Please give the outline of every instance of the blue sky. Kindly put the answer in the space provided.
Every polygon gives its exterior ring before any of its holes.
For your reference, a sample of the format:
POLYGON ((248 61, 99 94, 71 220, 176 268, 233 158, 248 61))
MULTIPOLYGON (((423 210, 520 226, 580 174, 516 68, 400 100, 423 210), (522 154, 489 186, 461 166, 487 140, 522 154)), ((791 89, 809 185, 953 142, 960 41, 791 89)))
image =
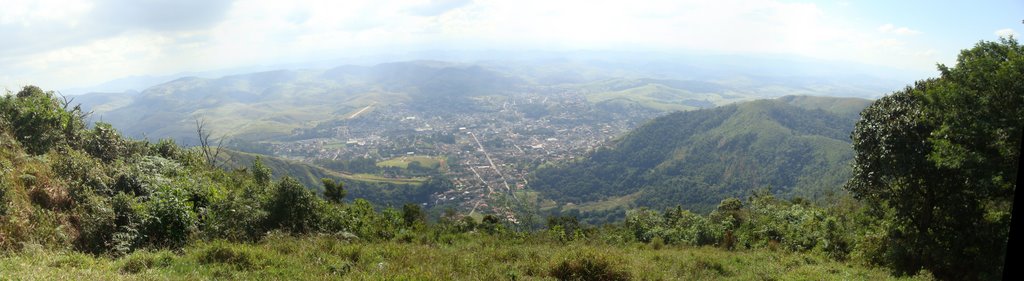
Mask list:
POLYGON ((110 0, 5 0, 0 16, 0 80, 0 87, 14 89, 29 83, 52 89, 87 86, 132 75, 165 75, 184 72, 430 50, 492 50, 570 51, 579 50, 642 51, 755 55, 793 55, 840 62, 852 62, 901 69, 924 75, 934 73, 935 63, 952 64, 958 52, 978 42, 1024 31, 1024 1, 831 1, 721 0, 717 1, 653 0, 608 1, 584 0, 385 0, 363 1, 304 0, 289 1, 257 0, 221 1, 193 0, 114 1, 110 0))

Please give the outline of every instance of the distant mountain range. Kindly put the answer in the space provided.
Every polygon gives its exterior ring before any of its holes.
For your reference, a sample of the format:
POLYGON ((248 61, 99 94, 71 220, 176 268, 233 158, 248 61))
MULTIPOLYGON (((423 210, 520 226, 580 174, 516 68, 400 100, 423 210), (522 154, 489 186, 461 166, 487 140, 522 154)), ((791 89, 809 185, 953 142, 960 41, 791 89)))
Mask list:
POLYGON ((549 210, 566 211, 606 211, 622 207, 644 206, 659 209, 676 206, 707 213, 726 197, 745 197, 755 190, 767 190, 774 194, 788 198, 799 196, 812 199, 842 192, 840 188, 849 177, 853 153, 849 136, 858 117, 857 113, 872 102, 864 99, 797 96, 788 96, 772 100, 760 100, 687 112, 678 112, 657 118, 577 161, 540 169, 530 181, 530 187, 540 194, 538 204, 549 210))
POLYGON ((296 129, 308 128, 370 105, 404 104, 423 112, 442 110, 473 110, 472 97, 501 96, 521 92, 559 93, 568 91, 584 94, 588 102, 621 106, 639 106, 662 111, 691 110, 762 98, 801 94, 836 96, 878 96, 895 87, 895 82, 870 78, 842 80, 809 76, 779 77, 743 74, 739 71, 730 72, 718 69, 701 74, 702 68, 685 64, 652 63, 643 68, 638 65, 601 61, 552 60, 554 61, 486 62, 472 64, 434 61, 413 61, 377 64, 372 66, 347 65, 324 70, 277 70, 211 78, 185 77, 153 86, 140 91, 93 93, 77 96, 75 101, 94 111, 93 119, 113 124, 128 135, 139 138, 173 138, 184 144, 195 143, 195 120, 205 120, 216 134, 251 140, 267 140, 289 135, 296 129))

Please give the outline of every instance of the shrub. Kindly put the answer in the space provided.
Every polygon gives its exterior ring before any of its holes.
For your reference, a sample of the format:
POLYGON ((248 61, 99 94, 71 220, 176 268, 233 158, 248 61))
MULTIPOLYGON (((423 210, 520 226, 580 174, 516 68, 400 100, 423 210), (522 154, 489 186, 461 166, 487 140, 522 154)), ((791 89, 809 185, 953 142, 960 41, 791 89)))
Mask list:
POLYGON ((237 270, 256 270, 265 267, 268 263, 266 258, 259 252, 248 249, 240 245, 234 246, 228 243, 222 242, 214 242, 208 247, 202 250, 199 254, 198 261, 204 264, 221 264, 230 266, 237 270))
POLYGON ((177 159, 182 153, 182 149, 177 145, 173 139, 160 139, 154 146, 151 151, 155 152, 159 156, 168 159, 177 159))
POLYGON ((51 171, 69 185, 68 186, 69 195, 77 202, 82 202, 87 194, 93 192, 106 195, 112 195, 112 191, 108 184, 113 181, 106 174, 101 163, 88 155, 77 150, 67 149, 65 153, 53 154, 49 155, 55 157, 51 163, 51 171))
POLYGON ((30 200, 35 204, 49 210, 66 210, 71 206, 72 202, 66 189, 62 186, 55 185, 48 177, 37 177, 29 174, 25 174, 20 177, 25 187, 29 188, 28 193, 30 200))
POLYGON ((179 190, 176 190, 171 187, 164 186, 157 190, 153 195, 147 205, 148 215, 145 225, 145 235, 149 244, 158 247, 174 248, 175 249, 183 247, 189 241, 192 234, 196 228, 197 220, 192 211, 191 207, 179 190))
POLYGON ((265 206, 264 198, 266 194, 262 188, 247 187, 243 190, 238 190, 229 194, 225 198, 212 202, 205 219, 204 232, 210 237, 222 238, 234 241, 256 241, 263 235, 268 215, 265 206))
POLYGON ((663 248, 665 246, 665 242, 663 238, 661 237, 656 237, 651 240, 650 245, 651 249, 655 250, 659 250, 663 248))
POLYGON ((426 216, 422 209, 420 205, 413 203, 409 203, 404 205, 402 211, 402 215, 405 225, 410 227, 415 225, 424 223, 426 219, 426 216))
POLYGON ((123 260, 125 261, 120 268, 120 271, 123 273, 135 274, 140 273, 153 266, 154 261, 145 257, 139 256, 132 256, 123 260))
MULTIPOLYGON (((346 196, 347 192, 344 188, 344 182, 336 182, 332 179, 328 178, 322 178, 321 180, 324 187, 323 195, 329 202, 336 203, 341 203, 345 196, 346 196)), ((255 162, 253 166, 254 170, 258 168, 255 162)))
POLYGON ((77 227, 79 235, 75 245, 81 250, 89 253, 98 254, 106 252, 111 241, 116 228, 115 221, 115 214, 109 202, 102 197, 89 193, 83 196, 83 200, 79 201, 78 208, 74 211, 73 224, 77 227))
POLYGON ((561 261, 549 270, 549 275, 560 280, 608 281, 615 280, 631 280, 631 275, 626 271, 616 268, 615 265, 604 257, 591 254, 588 254, 561 261))
POLYGON ((142 224, 145 220, 145 211, 133 196, 123 193, 119 193, 111 198, 112 204, 112 208, 115 215, 114 219, 115 231, 110 242, 109 249, 114 256, 122 256, 132 252, 140 246, 143 241, 140 231, 142 224))
POLYGON ((84 136, 84 148, 87 153, 107 163, 111 163, 116 159, 120 158, 126 155, 128 151, 128 144, 112 126, 107 123, 97 122, 92 130, 84 136))
POLYGON ((79 107, 72 108, 70 112, 65 110, 65 105, 55 97, 53 92, 45 92, 37 86, 26 86, 14 96, 8 95, 0 99, 0 117, 8 121, 14 135, 26 150, 28 152, 35 155, 42 155, 61 142, 73 141, 77 136, 78 130, 84 128, 83 115, 79 107))
POLYGON ((696 260, 692 266, 693 270, 696 272, 711 272, 718 276, 724 276, 728 275, 728 271, 725 268, 720 262, 701 257, 696 260))
POLYGON ((6 181, 3 177, 0 177, 0 216, 7 216, 8 203, 9 199, 8 198, 8 185, 6 181))
POLYGON ((253 175, 255 181, 257 185, 262 186, 266 186, 270 183, 272 176, 272 172, 270 168, 263 164, 259 156, 257 156, 253 161, 251 168, 253 175))
POLYGON ((321 211, 318 205, 318 198, 310 191, 304 187, 297 181, 290 177, 284 177, 275 187, 267 207, 267 226, 271 229, 283 229, 295 233, 308 233, 316 230, 321 218, 321 211))

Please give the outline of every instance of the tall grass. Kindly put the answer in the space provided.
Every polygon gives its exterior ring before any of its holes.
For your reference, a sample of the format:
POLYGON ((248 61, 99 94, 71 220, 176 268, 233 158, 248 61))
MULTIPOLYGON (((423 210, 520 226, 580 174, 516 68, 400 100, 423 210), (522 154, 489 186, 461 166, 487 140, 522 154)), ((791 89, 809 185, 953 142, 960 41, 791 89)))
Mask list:
MULTIPOLYGON (((157 252, 141 251, 119 258, 100 257, 77 253, 39 249, 13 254, 0 260, 0 270, 5 278, 46 280, 55 279, 103 280, 198 280, 221 279, 250 280, 313 280, 334 279, 357 280, 900 280, 881 269, 869 268, 856 264, 839 262, 815 253, 797 253, 764 249, 730 251, 709 247, 686 247, 665 245, 657 249, 641 243, 617 244, 592 243, 575 241, 566 243, 552 242, 528 238, 504 238, 473 233, 457 235, 452 244, 411 242, 370 242, 348 241, 327 235, 296 237, 284 235, 272 235, 257 243, 238 243, 219 241, 193 243, 179 252, 161 251, 157 252)), ((917 276, 903 280, 927 280, 929 276, 917 276)))

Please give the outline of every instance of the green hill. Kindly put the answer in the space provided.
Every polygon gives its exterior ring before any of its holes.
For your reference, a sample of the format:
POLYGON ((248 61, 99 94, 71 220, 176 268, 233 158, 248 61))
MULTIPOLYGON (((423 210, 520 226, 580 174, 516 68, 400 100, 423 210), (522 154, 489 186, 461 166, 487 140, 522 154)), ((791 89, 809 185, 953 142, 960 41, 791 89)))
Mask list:
MULTIPOLYGON (((110 123, 130 137, 152 139, 171 138, 185 145, 195 145, 195 120, 205 120, 215 134, 250 141, 263 141, 293 136, 296 129, 306 129, 341 119, 371 104, 380 109, 392 106, 417 113, 434 114, 438 112, 454 113, 486 110, 473 98, 510 96, 528 93, 556 94, 561 93, 578 93, 602 110, 613 112, 624 107, 663 111, 688 110, 713 107, 741 101, 799 93, 825 94, 830 91, 810 90, 804 82, 753 83, 731 80, 684 78, 659 78, 622 68, 614 73, 630 75, 586 75, 589 68, 568 68, 563 70, 566 75, 582 75, 590 78, 570 79, 573 83, 555 82, 545 76, 551 65, 542 64, 514 67, 496 63, 480 63, 472 64, 432 61, 404 61, 367 66, 347 65, 328 69, 278 70, 234 75, 216 78, 184 77, 153 86, 138 92, 114 93, 93 93, 74 97, 87 110, 93 111, 92 120, 110 123)), ((816 98, 794 100, 814 106, 816 98)))
POLYGON ((234 169, 249 168, 258 156, 261 162, 270 169, 275 179, 279 179, 285 176, 291 177, 297 180, 309 189, 319 193, 323 193, 322 178, 327 178, 343 182, 350 199, 362 198, 380 206, 397 206, 407 203, 429 203, 431 194, 445 191, 452 187, 446 179, 425 177, 405 178, 394 178, 371 174, 350 173, 342 171, 334 171, 314 164, 301 162, 265 155, 256 154, 224 149, 222 153, 222 163, 225 168, 234 169))
POLYGON ((769 188, 771 193, 788 197, 820 198, 839 191, 851 173, 849 166, 853 153, 848 136, 856 120, 848 114, 835 114, 824 110, 807 108, 823 108, 838 112, 848 112, 867 105, 867 100, 844 100, 824 98, 786 97, 776 100, 762 100, 688 112, 679 112, 658 118, 580 160, 539 170, 534 174, 529 186, 564 209, 596 210, 634 206, 645 206, 659 209, 681 204, 684 208, 707 213, 724 198, 745 196, 756 190, 769 188))
POLYGON ((502 93, 522 87, 525 82, 518 78, 482 67, 450 63, 414 61, 366 66, 345 66, 327 70, 280 70, 212 78, 185 77, 154 86, 136 94, 121 94, 99 93, 81 96, 79 100, 88 110, 94 110, 97 119, 114 125, 131 137, 172 138, 184 144, 191 144, 195 138, 195 120, 207 120, 211 130, 220 134, 252 140, 257 140, 290 135, 294 129, 314 127, 318 122, 330 120, 372 104, 382 105, 404 103, 419 106, 424 110, 466 110, 468 101, 467 97, 502 93))

